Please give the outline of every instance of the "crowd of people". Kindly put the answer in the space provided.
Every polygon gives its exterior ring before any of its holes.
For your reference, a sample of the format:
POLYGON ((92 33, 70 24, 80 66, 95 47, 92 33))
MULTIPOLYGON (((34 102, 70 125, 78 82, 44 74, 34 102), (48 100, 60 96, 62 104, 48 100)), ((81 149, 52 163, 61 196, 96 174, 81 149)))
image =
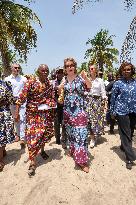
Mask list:
POLYGON ((12 74, 4 79, 0 79, 0 171, 2 171, 5 165, 4 158, 6 155, 6 145, 10 143, 19 141, 21 149, 24 149, 27 144, 30 163, 28 170, 28 175, 31 176, 35 175, 36 165, 37 165, 36 158, 39 153, 45 161, 49 158, 45 150, 45 144, 50 142, 51 138, 55 135, 56 144, 61 145, 66 151, 68 157, 72 157, 77 165, 85 172, 89 173, 89 163, 88 146, 94 148, 101 137, 104 133, 105 119, 110 128, 109 133, 114 135, 114 127, 117 122, 118 126, 121 143, 120 148, 124 153, 126 157, 126 169, 132 169, 136 156, 132 147, 132 143, 136 121, 136 79, 133 77, 135 73, 135 68, 131 63, 123 62, 119 68, 118 75, 114 76, 110 71, 107 76, 107 81, 104 81, 96 65, 88 63, 88 72, 82 71, 79 75, 77 72, 77 62, 72 58, 65 58, 63 68, 59 68, 51 74, 51 80, 49 77, 49 67, 45 64, 41 64, 34 75, 28 76, 29 75, 24 76, 20 74, 21 69, 20 65, 16 63, 12 64, 11 68, 12 74))

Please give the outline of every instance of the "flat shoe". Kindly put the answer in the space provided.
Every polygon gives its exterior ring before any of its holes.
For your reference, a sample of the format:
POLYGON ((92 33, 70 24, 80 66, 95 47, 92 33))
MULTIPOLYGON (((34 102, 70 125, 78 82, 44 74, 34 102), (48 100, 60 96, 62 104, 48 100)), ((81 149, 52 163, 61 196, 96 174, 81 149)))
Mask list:
POLYGON ((35 171, 36 167, 33 163, 32 165, 30 165, 28 170, 28 174, 30 177, 35 175, 35 171))
POLYGON ((126 164, 126 168, 130 170, 132 169, 133 163, 132 161, 127 161, 126 164))

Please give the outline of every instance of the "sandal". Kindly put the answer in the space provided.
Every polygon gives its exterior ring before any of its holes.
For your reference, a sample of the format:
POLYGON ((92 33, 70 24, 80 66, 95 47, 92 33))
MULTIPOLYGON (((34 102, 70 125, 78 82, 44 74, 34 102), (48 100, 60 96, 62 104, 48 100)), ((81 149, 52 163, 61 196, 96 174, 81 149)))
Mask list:
POLYGON ((79 165, 82 170, 87 173, 89 173, 89 167, 87 165, 83 165, 81 164, 79 165))
POLYGON ((28 170, 28 174, 30 177, 35 175, 36 165, 32 164, 31 163, 28 170))
POLYGON ((41 157, 45 160, 46 160, 50 157, 45 153, 47 152, 43 151, 41 153, 41 157))

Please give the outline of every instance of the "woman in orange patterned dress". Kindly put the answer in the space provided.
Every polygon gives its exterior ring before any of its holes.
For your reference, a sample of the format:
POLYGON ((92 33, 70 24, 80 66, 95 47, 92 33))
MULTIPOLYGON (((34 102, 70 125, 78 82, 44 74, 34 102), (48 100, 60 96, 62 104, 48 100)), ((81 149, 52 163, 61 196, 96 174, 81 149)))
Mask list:
POLYGON ((30 78, 26 83, 16 103, 17 104, 16 109, 16 113, 15 120, 19 120, 19 109, 20 105, 27 101, 26 110, 26 140, 28 148, 29 154, 29 158, 31 162, 29 167, 28 174, 31 176, 35 174, 36 164, 36 156, 41 148, 41 156, 45 159, 49 158, 48 157, 44 150, 44 146, 47 141, 54 135, 53 128, 53 122, 52 109, 47 109, 47 107, 50 108, 55 106, 54 93, 53 88, 48 79, 49 70, 47 65, 43 64, 42 65, 41 64, 36 72, 37 76, 30 78), (42 108, 39 107, 41 106, 42 108))

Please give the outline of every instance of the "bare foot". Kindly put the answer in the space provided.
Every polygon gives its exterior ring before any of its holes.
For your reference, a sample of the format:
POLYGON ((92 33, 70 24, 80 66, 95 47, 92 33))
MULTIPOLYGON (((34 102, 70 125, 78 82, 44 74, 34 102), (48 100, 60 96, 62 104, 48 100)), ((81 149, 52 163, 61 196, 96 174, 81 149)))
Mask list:
POLYGON ((69 151, 67 154, 68 157, 72 157, 72 155, 69 151))
POLYGON ((79 165, 84 172, 89 173, 89 167, 86 165, 80 165, 82 164, 79 165))

